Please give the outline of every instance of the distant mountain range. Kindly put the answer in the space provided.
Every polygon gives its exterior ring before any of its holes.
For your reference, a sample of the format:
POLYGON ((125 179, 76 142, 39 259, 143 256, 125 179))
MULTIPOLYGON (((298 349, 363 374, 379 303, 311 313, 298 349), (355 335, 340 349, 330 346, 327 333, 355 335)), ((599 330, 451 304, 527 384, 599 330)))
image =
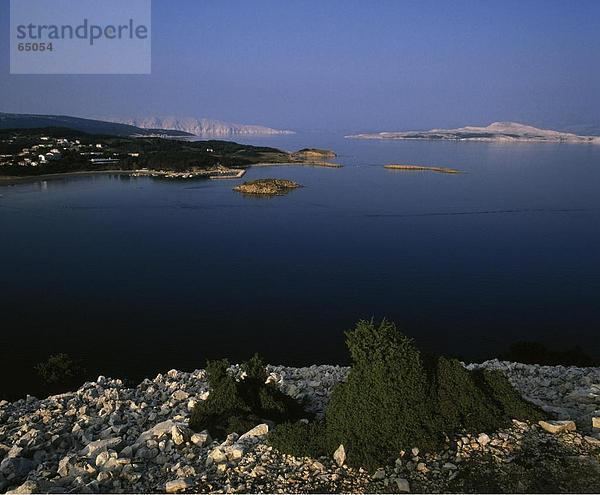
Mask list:
POLYGON ((195 135, 224 136, 247 135, 279 135, 294 134, 294 131, 275 129, 258 125, 249 125, 229 123, 211 119, 187 117, 183 118, 173 117, 146 117, 144 118, 108 118, 110 121, 133 126, 146 129, 161 129, 181 131, 195 135))
POLYGON ((149 136, 153 135, 166 136, 189 136, 191 134, 177 130, 150 129, 118 123, 60 115, 49 115, 27 114, 5 113, 0 113, 0 129, 21 129, 30 128, 63 127, 92 134, 100 134, 120 136, 149 136))
POLYGON ((514 122, 496 122, 486 127, 469 126, 455 129, 434 129, 427 131, 390 132, 368 133, 346 136, 347 138, 365 139, 428 140, 488 141, 493 142, 554 142, 592 144, 600 144, 600 136, 588 136, 538 128, 514 122))

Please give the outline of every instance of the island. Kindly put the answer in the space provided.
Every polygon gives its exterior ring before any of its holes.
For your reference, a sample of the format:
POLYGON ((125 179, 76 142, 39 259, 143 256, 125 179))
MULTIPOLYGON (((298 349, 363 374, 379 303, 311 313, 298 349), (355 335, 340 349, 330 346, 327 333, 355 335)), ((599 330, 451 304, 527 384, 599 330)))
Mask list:
POLYGON ((392 170, 409 171, 430 171, 439 173, 452 174, 457 174, 461 172, 456 169, 444 167, 430 166, 416 165, 394 164, 384 165, 384 168, 392 170))
POLYGON ((306 149, 295 152, 287 152, 275 148, 242 144, 221 140, 200 140, 194 141, 151 136, 120 136, 100 134, 93 134, 61 127, 26 129, 0 129, 0 183, 4 183, 32 178, 49 178, 66 174, 101 173, 106 172, 127 174, 133 176, 148 176, 159 179, 177 180, 200 179, 234 179, 242 177, 248 167, 256 165, 279 165, 283 164, 338 167, 342 165, 316 161, 314 157, 335 156, 332 151, 306 149))
POLYGON ((306 148, 289 154, 289 160, 282 162, 273 162, 256 164, 256 166, 275 166, 296 165, 300 165, 317 167, 342 168, 343 165, 326 160, 329 159, 336 158, 337 154, 333 150, 328 150, 312 148, 306 148))
POLYGON ((245 182, 233 188, 234 191, 241 192, 245 194, 271 196, 285 194, 296 188, 302 187, 301 185, 293 181, 284 179, 279 179, 267 178, 265 179, 258 179, 245 182))
POLYGON ((305 148, 293 153, 293 156, 302 159, 314 159, 335 158, 338 156, 334 151, 314 148, 305 148))
POLYGON ((548 143, 591 144, 600 144, 600 136, 582 136, 571 133, 542 129, 531 126, 513 122, 495 122, 485 127, 470 126, 453 129, 434 129, 427 131, 384 132, 359 134, 346 136, 346 138, 385 140, 441 140, 464 141, 477 141, 503 143, 525 142, 548 143))

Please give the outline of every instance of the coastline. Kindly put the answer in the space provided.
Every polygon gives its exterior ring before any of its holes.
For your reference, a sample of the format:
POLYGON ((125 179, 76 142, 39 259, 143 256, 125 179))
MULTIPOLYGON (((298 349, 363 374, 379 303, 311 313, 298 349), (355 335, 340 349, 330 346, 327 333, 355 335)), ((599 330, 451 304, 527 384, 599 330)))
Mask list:
MULTIPOLYGON (((147 169, 128 170, 120 169, 105 170, 80 171, 38 175, 30 176, 0 176, 0 187, 15 185, 21 183, 33 183, 42 181, 59 179, 65 177, 75 177, 80 176, 110 174, 134 176, 146 176, 150 177, 164 175, 161 171, 155 171, 147 169)), ((262 163, 252 164, 240 170, 236 176, 225 176, 202 174, 197 174, 200 176, 206 176, 211 179, 234 179, 241 178, 247 169, 254 167, 260 168, 274 166, 304 166, 328 168, 343 168, 343 165, 330 162, 319 162, 284 162, 262 163)))

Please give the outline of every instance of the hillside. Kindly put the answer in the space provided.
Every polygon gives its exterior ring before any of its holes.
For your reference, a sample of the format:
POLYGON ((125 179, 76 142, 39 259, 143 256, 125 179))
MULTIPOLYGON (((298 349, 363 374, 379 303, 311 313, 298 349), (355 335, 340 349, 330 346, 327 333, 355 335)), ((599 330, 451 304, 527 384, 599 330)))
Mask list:
POLYGON ((118 136, 149 136, 154 135, 183 136, 190 135, 185 132, 159 129, 155 127, 151 129, 143 129, 136 126, 112 122, 61 115, 18 114, 16 113, 0 113, 0 129, 23 129, 46 128, 66 128, 91 134, 98 134, 118 136))
POLYGON ((196 135, 226 136, 241 135, 282 135, 293 134, 293 131, 275 129, 258 125, 250 125, 230 123, 212 119, 188 117, 180 118, 179 117, 156 117, 134 118, 130 117, 122 118, 109 118, 108 120, 119 123, 134 126, 145 129, 163 129, 180 131, 196 135))

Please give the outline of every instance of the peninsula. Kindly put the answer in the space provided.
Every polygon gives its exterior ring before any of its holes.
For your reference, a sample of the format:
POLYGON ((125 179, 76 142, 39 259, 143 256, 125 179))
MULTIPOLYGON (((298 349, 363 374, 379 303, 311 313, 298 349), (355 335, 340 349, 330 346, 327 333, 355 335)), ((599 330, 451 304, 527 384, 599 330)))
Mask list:
MULTIPOLYGON (((316 155, 336 156, 331 151, 308 152, 304 150, 292 153, 269 147, 246 145, 229 141, 215 140, 193 141, 146 136, 131 137, 100 134, 91 134, 63 127, 28 129, 0 129, 0 182, 8 182, 29 177, 46 177, 66 174, 107 172, 126 173, 136 176, 143 175, 167 179, 185 179, 206 178, 215 179, 238 178, 244 175, 244 170, 250 166, 258 164, 320 165, 313 160, 316 155)), ((340 166, 335 164, 320 166, 340 166)))
POLYGON ((439 140, 496 142, 501 143, 527 142, 584 144, 600 144, 600 136, 583 136, 570 133, 538 128, 531 126, 513 122, 495 122, 485 127, 470 126, 453 129, 434 129, 427 131, 413 131, 366 133, 346 136, 347 138, 362 139, 391 140, 439 140))

